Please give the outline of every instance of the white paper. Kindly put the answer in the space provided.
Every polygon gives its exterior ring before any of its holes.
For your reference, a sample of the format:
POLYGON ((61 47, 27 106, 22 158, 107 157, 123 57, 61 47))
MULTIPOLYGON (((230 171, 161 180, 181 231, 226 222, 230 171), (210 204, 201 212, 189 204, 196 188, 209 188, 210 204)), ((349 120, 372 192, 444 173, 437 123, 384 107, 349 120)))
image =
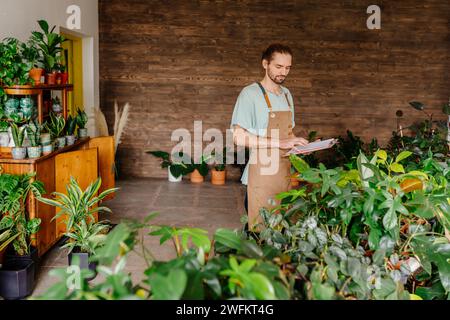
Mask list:
POLYGON ((337 140, 333 138, 329 139, 320 141, 316 141, 308 144, 304 146, 296 146, 291 149, 286 155, 293 154, 301 154, 308 153, 316 151, 330 148, 335 144, 337 143, 337 140))

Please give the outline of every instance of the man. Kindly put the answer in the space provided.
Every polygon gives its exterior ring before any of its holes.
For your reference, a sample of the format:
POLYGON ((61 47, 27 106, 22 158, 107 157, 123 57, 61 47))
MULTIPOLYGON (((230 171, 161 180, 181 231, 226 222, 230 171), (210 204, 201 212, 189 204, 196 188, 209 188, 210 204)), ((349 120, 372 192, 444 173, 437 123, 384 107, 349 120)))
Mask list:
POLYGON ((273 197, 280 192, 287 191, 289 187, 290 165, 288 158, 281 156, 289 149, 297 145, 305 145, 309 142, 303 138, 294 136, 292 129, 295 125, 293 99, 288 89, 280 85, 285 81, 292 64, 292 52, 290 48, 281 44, 272 44, 262 53, 262 65, 265 70, 265 76, 260 82, 249 85, 242 90, 235 105, 231 123, 233 131, 233 140, 236 145, 249 147, 251 151, 250 159, 241 178, 242 183, 247 185, 246 203, 245 204, 248 215, 249 230, 261 222, 258 210, 262 207, 272 208, 276 203, 273 197), (263 158, 265 154, 270 160, 271 169, 265 168, 263 158))

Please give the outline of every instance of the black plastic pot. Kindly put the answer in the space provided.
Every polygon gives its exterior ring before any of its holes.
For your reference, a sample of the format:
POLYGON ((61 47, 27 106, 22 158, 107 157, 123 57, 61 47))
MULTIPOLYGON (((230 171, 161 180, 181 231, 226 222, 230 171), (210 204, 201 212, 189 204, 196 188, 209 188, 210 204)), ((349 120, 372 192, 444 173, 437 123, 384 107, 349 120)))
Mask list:
POLYGON ((16 260, 24 260, 22 259, 29 260, 33 260, 37 267, 40 261, 38 250, 36 247, 31 247, 30 250, 30 254, 21 256, 17 255, 12 246, 9 246, 5 253, 4 257, 5 261, 16 260))
POLYGON ((0 270, 0 296, 7 300, 23 299, 31 294, 34 288, 35 282, 35 264, 32 259, 13 259, 5 262, 0 270))
POLYGON ((5 253, 4 258, 4 262, 7 263, 14 260, 31 260, 34 262, 35 266, 35 279, 37 279, 39 267, 40 265, 40 258, 38 253, 38 249, 35 247, 31 247, 30 250, 30 254, 21 256, 17 254, 14 250, 12 246, 9 246, 5 253))
POLYGON ((68 262, 71 266, 73 257, 76 256, 79 258, 79 263, 80 269, 88 269, 94 272, 94 274, 92 277, 86 278, 89 281, 95 278, 97 274, 97 270, 96 270, 98 262, 89 262, 89 255, 88 253, 78 252, 72 251, 68 256, 68 262))

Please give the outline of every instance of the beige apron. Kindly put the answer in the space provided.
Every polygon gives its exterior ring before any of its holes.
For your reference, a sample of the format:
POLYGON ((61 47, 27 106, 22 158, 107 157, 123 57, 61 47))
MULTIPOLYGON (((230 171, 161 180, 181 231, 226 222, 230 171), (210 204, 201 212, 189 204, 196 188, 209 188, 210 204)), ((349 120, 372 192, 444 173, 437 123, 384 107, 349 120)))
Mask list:
MULTIPOLYGON (((255 225, 263 221, 259 213, 260 208, 265 207, 270 209, 279 204, 279 200, 275 200, 275 195, 288 190, 290 182, 290 173, 291 163, 287 157, 282 157, 286 150, 275 149, 268 149, 252 150, 251 160, 249 166, 248 191, 248 220, 249 230, 252 230, 255 225), (266 152, 270 160, 272 152, 277 152, 280 154, 272 160, 279 162, 278 170, 271 174, 267 174, 267 170, 271 163, 263 163, 266 159, 265 155, 262 159, 259 155, 260 151, 266 152)), ((264 95, 269 111, 269 119, 267 129, 267 137, 271 137, 271 129, 279 129, 279 139, 285 139, 293 137, 292 128, 292 116, 291 107, 286 92, 285 95, 290 111, 280 111, 274 112, 267 94, 261 84, 258 83, 264 95)))

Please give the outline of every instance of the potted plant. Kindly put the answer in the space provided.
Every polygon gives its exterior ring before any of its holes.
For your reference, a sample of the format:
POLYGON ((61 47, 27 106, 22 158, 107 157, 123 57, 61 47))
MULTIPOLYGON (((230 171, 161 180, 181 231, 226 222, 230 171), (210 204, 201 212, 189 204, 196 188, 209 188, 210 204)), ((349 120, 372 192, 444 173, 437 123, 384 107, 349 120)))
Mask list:
POLYGON ((51 112, 50 114, 50 118, 49 122, 46 123, 46 129, 50 132, 52 139, 55 139, 57 143, 56 147, 61 148, 65 146, 66 139, 63 135, 65 126, 65 119, 61 116, 55 114, 51 112))
POLYGON ((207 162, 210 158, 211 156, 206 157, 202 155, 198 163, 195 163, 191 160, 190 159, 186 165, 187 166, 186 173, 191 173, 190 178, 191 182, 196 183, 201 183, 204 181, 204 177, 208 174, 208 170, 209 171, 207 162))
POLYGON ((24 85, 29 84, 29 72, 32 66, 29 62, 24 59, 22 55, 23 47, 20 41, 14 38, 5 38, 0 44, 0 79, 2 80, 3 86, 24 85))
POLYGON ((22 115, 22 117, 27 118, 31 118, 35 115, 34 102, 32 98, 30 97, 25 97, 20 99, 20 104, 19 102, 20 107, 20 111, 22 115))
POLYGON ((55 66, 58 61, 58 58, 62 49, 61 45, 66 39, 62 36, 58 34, 53 32, 56 27, 54 25, 50 31, 47 21, 43 20, 39 20, 38 23, 42 31, 33 31, 32 33, 31 40, 35 42, 39 48, 42 54, 43 58, 44 65, 46 73, 46 83, 49 85, 56 85, 56 70, 55 66))
POLYGON ((28 137, 31 146, 27 147, 27 151, 29 159, 30 158, 38 158, 40 157, 42 152, 42 148, 40 144, 40 136, 41 126, 35 121, 30 121, 30 122, 26 128, 27 137, 28 137))
POLYGON ((41 78, 44 72, 44 66, 41 55, 38 48, 37 44, 31 37, 28 43, 22 43, 22 54, 24 58, 31 66, 29 73, 29 77, 33 80, 33 85, 37 85, 41 84, 41 78))
POLYGON ((58 96, 56 96, 56 97, 52 99, 52 110, 53 112, 58 114, 62 112, 62 108, 60 100, 58 96))
POLYGON ((42 147, 42 153, 45 155, 50 154, 53 150, 53 146, 51 134, 48 130, 47 122, 44 122, 44 123, 41 128, 41 134, 40 139, 42 147))
POLYGON ((7 249, 4 259, 4 263, 0 271, 0 295, 6 299, 20 299, 30 295, 33 289, 36 272, 36 267, 39 261, 37 249, 31 246, 30 236, 38 231, 41 221, 39 218, 28 219, 27 217, 25 204, 29 193, 32 192, 37 198, 45 193, 42 182, 33 179, 35 173, 20 175, 0 174, 0 196, 3 200, 0 209, 0 213, 2 216, 0 223, 0 251, 7 249))
POLYGON ((17 115, 19 110, 20 103, 18 99, 13 97, 7 99, 5 103, 4 110, 5 116, 11 118, 12 115, 17 115))
POLYGON ((442 107, 442 111, 446 116, 447 114, 447 142, 449 150, 450 152, 450 100, 449 98, 449 102, 442 107))
POLYGON ((73 230, 65 234, 69 240, 62 248, 69 248, 68 260, 68 264, 71 265, 75 262, 74 256, 78 258, 78 262, 81 269, 90 269, 94 274, 86 280, 93 280, 97 274, 96 269, 98 262, 90 261, 90 257, 95 256, 95 250, 103 245, 105 240, 107 231, 110 229, 110 225, 103 222, 96 223, 91 221, 81 220, 79 224, 75 224, 73 230))
POLYGON ((65 127, 66 135, 65 134, 66 144, 69 145, 73 145, 75 142, 75 137, 74 133, 76 128, 77 121, 78 120, 70 115, 69 115, 68 119, 67 119, 65 127))
POLYGON ((23 144, 25 129, 23 126, 19 128, 16 123, 13 122, 11 125, 11 130, 14 143, 14 146, 11 151, 12 153, 13 159, 25 159, 27 154, 27 149, 21 145, 23 145, 23 144))
MULTIPOLYGON (((146 151, 146 153, 151 154, 156 157, 161 159, 161 168, 168 168, 168 180, 171 182, 179 182, 182 180, 182 176, 187 173, 186 172, 187 167, 181 160, 177 162, 170 159, 169 153, 162 151, 146 151)), ((182 156, 183 158, 183 153, 181 152, 175 157, 179 160, 182 156)))
POLYGON ((212 154, 214 161, 213 167, 211 171, 211 183, 215 185, 224 185, 226 180, 226 148, 224 148, 222 153, 218 153, 214 152, 212 154))
POLYGON ((76 119, 78 127, 78 136, 79 138, 83 138, 87 137, 87 130, 86 125, 88 121, 88 119, 87 115, 84 110, 78 109, 76 119))
POLYGON ((63 85, 67 84, 68 80, 68 74, 66 71, 66 66, 63 64, 59 62, 56 64, 56 68, 58 72, 57 74, 56 81, 58 85, 63 85))
MULTIPOLYGON (((69 183, 66 187, 67 195, 59 192, 53 192, 54 199, 41 197, 37 197, 37 200, 49 205, 59 208, 60 210, 53 219, 66 215, 65 223, 66 227, 65 235, 69 238, 69 242, 64 246, 69 248, 71 253, 85 253, 89 257, 95 254, 95 250, 101 243, 101 232, 105 230, 107 225, 101 222, 95 223, 95 218, 94 214, 98 212, 111 212, 109 208, 97 205, 107 196, 119 189, 117 188, 110 188, 97 195, 101 185, 101 179, 100 177, 93 182, 83 191, 75 179, 72 176, 69 183)), ((79 266, 89 268, 89 264, 84 264, 79 266)), ((71 262, 73 255, 69 259, 71 262)))
POLYGON ((9 124, 7 121, 1 120, 0 121, 0 147, 8 147, 10 141, 9 132, 8 133, 9 128, 9 124))

